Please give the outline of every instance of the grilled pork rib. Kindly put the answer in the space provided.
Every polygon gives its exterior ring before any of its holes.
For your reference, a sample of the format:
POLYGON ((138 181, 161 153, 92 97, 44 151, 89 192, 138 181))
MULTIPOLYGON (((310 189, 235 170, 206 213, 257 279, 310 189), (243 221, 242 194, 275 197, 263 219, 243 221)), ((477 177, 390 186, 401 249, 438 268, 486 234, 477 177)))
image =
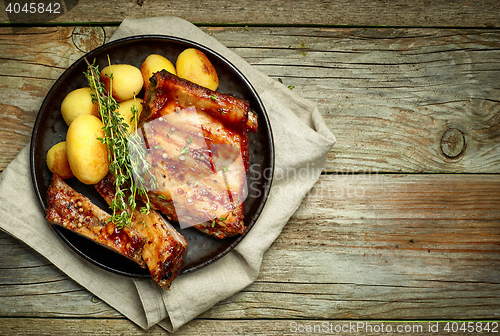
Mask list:
POLYGON ((250 111, 248 103, 235 97, 216 92, 182 79, 165 71, 154 73, 145 98, 145 107, 142 121, 141 134, 149 151, 153 173, 158 183, 157 189, 149 191, 150 202, 157 209, 165 214, 168 218, 179 222, 181 227, 192 226, 205 233, 220 239, 243 233, 246 229, 243 220, 243 202, 246 196, 246 175, 249 152, 247 131, 255 132, 257 128, 257 117, 250 111))
POLYGON ((58 175, 54 174, 47 195, 48 207, 46 211, 46 219, 52 224, 60 225, 97 242, 104 246, 117 252, 138 263, 141 267, 145 267, 145 263, 142 257, 142 253, 145 240, 143 236, 139 234, 135 228, 125 227, 121 230, 117 229, 113 223, 108 222, 110 215, 95 205, 87 198, 73 189, 61 179, 58 175))
MULTIPOLYGON (((172 282, 178 275, 182 267, 182 259, 186 250, 187 242, 179 233, 154 210, 147 214, 143 214, 138 210, 134 211, 132 221, 133 225, 117 229, 113 223, 109 221, 110 215, 98 207, 92 204, 90 200, 73 189, 62 180, 58 175, 54 175, 48 192, 48 208, 46 212, 46 219, 51 223, 63 226, 97 242, 121 254, 138 263, 141 267, 149 269, 152 279, 165 289, 169 288, 172 282)), ((95 186, 98 191, 108 203, 113 199, 115 190, 109 175, 95 186)))
POLYGON ((256 132, 258 127, 257 117, 251 110, 248 102, 237 98, 231 95, 220 93, 198 85, 178 77, 164 70, 154 74, 150 79, 150 85, 145 97, 146 109, 147 114, 143 116, 150 120, 172 112, 178 107, 184 108, 190 106, 195 106, 199 111, 203 111, 209 114, 218 120, 223 121, 226 126, 237 131, 245 131, 256 132))
MULTIPOLYGON (((150 271, 151 276, 159 285, 165 289, 169 288, 171 283, 179 273, 182 267, 182 259, 186 251, 187 243, 184 237, 179 234, 171 224, 164 220, 162 216, 152 209, 149 213, 141 213, 140 209, 143 205, 139 203, 136 210, 134 210, 132 220, 133 226, 145 240, 142 252, 142 258, 150 271)), ((109 205, 112 201, 115 194, 115 189, 111 175, 108 174, 105 178, 95 185, 96 189, 109 205)))

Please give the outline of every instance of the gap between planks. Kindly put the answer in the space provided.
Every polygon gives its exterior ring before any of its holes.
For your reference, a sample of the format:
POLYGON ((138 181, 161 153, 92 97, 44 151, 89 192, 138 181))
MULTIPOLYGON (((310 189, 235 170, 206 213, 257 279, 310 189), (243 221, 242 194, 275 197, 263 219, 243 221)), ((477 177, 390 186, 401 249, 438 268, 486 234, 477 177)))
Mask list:
MULTIPOLYGON (((110 0, 106 1, 80 0, 73 7, 69 7, 58 17, 51 16, 52 21, 83 24, 90 21, 96 23, 119 23, 125 18, 141 18, 157 16, 177 16, 192 22, 205 23, 217 25, 245 24, 266 25, 308 25, 312 22, 317 25, 352 26, 401 26, 448 27, 452 26, 465 27, 498 27, 500 8, 497 1, 492 0, 482 1, 450 1, 430 2, 423 0, 408 2, 404 0, 382 1, 359 0, 321 1, 295 0, 285 4, 279 0, 258 1, 232 0, 205 1, 202 7, 193 2, 178 0, 172 0, 165 4, 148 0, 128 1, 110 0)), ((15 19, 9 20, 7 12, 0 11, 1 22, 17 21, 15 19)), ((16 22, 42 22, 33 15, 16 22)))
MULTIPOLYGON (((383 320, 360 320, 338 319, 334 320, 312 319, 265 319, 251 320, 245 319, 231 320, 209 319, 195 319, 171 334, 177 336, 183 335, 190 336, 249 335, 282 335, 286 336, 291 335, 304 334, 305 332, 299 333, 298 328, 311 328, 310 333, 322 335, 329 334, 336 334, 335 329, 344 327, 346 332, 371 336, 392 334, 387 331, 389 324, 393 331, 399 326, 407 328, 405 334, 412 335, 432 334, 438 336, 450 335, 450 331, 445 330, 447 321, 453 323, 460 320, 445 321, 441 320, 409 320, 405 321, 383 320), (349 328, 354 329, 349 332, 349 328)), ((2 318, 0 324, 0 333, 22 335, 47 336, 66 335, 73 334, 94 336, 114 334, 135 336, 144 335, 152 336, 167 335, 166 331, 158 326, 154 326, 148 330, 142 330, 131 322, 123 319, 83 319, 53 318, 48 319, 40 318, 2 318)), ((498 320, 492 320, 489 322, 498 322, 498 320)))

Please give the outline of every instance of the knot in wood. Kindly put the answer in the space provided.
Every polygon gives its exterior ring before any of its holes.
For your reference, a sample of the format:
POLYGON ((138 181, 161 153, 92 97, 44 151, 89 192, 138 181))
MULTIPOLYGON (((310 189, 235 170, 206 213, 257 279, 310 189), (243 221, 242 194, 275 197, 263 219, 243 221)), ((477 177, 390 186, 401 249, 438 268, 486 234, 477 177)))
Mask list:
POLYGON ((459 130, 455 128, 449 128, 443 135, 441 139, 441 148, 442 152, 446 157, 451 158, 456 158, 464 152, 465 146, 465 139, 463 133, 459 130))
POLYGON ((103 27, 75 27, 72 34, 72 39, 75 46, 81 51, 86 53, 91 51, 96 48, 104 44, 105 40, 105 33, 103 27))

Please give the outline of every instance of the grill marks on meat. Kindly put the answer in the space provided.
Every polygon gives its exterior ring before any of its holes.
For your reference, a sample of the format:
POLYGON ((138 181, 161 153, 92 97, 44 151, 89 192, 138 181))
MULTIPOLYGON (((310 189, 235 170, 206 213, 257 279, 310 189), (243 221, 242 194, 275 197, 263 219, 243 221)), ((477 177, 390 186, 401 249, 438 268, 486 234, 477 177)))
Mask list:
POLYGON ((157 209, 166 214, 168 218, 179 222, 181 227, 192 226, 205 233, 220 239, 243 233, 246 229, 243 222, 243 202, 246 196, 246 172, 248 168, 249 149, 247 131, 257 131, 257 117, 250 111, 248 103, 233 96, 219 93, 202 87, 182 79, 165 71, 153 74, 145 99, 145 110, 141 131, 149 149, 153 173, 159 183, 159 188, 149 193, 150 202, 157 209))
MULTIPOLYGON (((138 232, 145 239, 142 251, 142 258, 145 262, 150 272, 151 276, 159 285, 165 289, 169 288, 171 283, 179 273, 182 267, 182 259, 186 251, 187 243, 184 237, 178 233, 172 225, 163 219, 163 217, 154 210, 150 210, 149 214, 141 213, 139 209, 144 205, 138 204, 137 209, 133 211, 132 220, 133 226, 138 232)), ((110 204, 114 198, 115 190, 112 178, 109 174, 95 186, 100 195, 110 204)))
POLYGON ((113 250, 121 254, 134 261, 142 267, 145 267, 145 263, 142 257, 142 253, 145 240, 143 236, 139 234, 135 228, 125 227, 121 230, 117 229, 113 223, 108 222, 110 215, 95 205, 87 198, 73 189, 61 179, 58 175, 54 174, 47 195, 48 207, 46 211, 46 219, 51 223, 62 226, 97 242, 104 246, 113 250))

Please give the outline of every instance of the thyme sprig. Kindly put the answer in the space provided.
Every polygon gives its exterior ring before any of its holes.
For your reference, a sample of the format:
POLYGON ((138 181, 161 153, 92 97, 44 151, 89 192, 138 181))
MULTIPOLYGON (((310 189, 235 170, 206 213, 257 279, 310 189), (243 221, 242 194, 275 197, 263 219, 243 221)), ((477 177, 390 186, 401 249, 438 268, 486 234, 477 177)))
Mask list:
MULTIPOLYGON (((133 212, 137 206, 136 198, 142 196, 145 205, 139 210, 144 213, 150 213, 150 204, 147 189, 156 188, 156 178, 150 173, 152 168, 146 156, 146 149, 140 135, 136 132, 130 133, 129 126, 117 111, 119 106, 111 94, 113 74, 106 75, 111 79, 109 93, 105 88, 103 83, 99 81, 99 69, 95 62, 91 65, 86 58, 87 70, 84 74, 88 80, 93 102, 97 102, 99 112, 103 125, 105 137, 98 139, 106 145, 108 150, 109 169, 114 178, 115 195, 110 205, 113 212, 110 221, 114 222, 118 229, 132 225, 133 212)), ((137 131, 139 112, 134 103, 132 110, 132 117, 131 122, 137 131)))

